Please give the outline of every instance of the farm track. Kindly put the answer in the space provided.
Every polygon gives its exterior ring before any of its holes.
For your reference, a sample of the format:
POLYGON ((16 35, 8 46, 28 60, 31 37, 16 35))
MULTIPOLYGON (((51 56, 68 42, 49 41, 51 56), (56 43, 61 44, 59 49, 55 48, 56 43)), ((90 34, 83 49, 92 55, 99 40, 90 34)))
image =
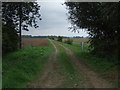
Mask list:
POLYGON ((97 73, 96 73, 92 70, 87 67, 83 62, 78 59, 76 58, 78 57, 75 57, 74 53, 68 48, 62 45, 62 44, 58 44, 61 46, 66 50, 67 54, 70 58, 73 64, 74 63, 75 64, 78 69, 79 67, 80 72, 81 70, 84 75, 85 85, 84 83, 86 89, 87 88, 113 88, 113 85, 112 84, 107 82, 103 79, 98 76, 97 73))
MULTIPOLYGON (((55 50, 51 55, 49 58, 49 59, 45 67, 46 67, 46 69, 43 74, 38 77, 38 79, 28 84, 28 88, 56 88, 62 85, 66 80, 65 76, 64 75, 60 75, 59 72, 59 67, 60 69, 59 63, 57 57, 59 54, 58 47, 63 47, 65 50, 67 54, 70 58, 71 63, 75 64, 75 65, 79 70, 79 71, 83 73, 84 77, 84 84, 85 88, 113 88, 112 84, 109 83, 104 80, 97 75, 94 71, 90 69, 82 62, 78 59, 70 49, 62 45, 63 44, 53 43, 51 40, 51 44, 54 46, 55 50)), ((69 88, 68 86, 67 88, 69 88)))
POLYGON ((58 51, 57 46, 59 45, 55 45, 51 40, 51 44, 54 46, 55 50, 51 55, 49 58, 49 59, 45 67, 46 67, 46 69, 42 75, 38 77, 39 78, 28 85, 28 88, 54 88, 58 87, 65 81, 65 77, 59 74, 58 70, 59 68, 58 60, 57 59, 58 51))

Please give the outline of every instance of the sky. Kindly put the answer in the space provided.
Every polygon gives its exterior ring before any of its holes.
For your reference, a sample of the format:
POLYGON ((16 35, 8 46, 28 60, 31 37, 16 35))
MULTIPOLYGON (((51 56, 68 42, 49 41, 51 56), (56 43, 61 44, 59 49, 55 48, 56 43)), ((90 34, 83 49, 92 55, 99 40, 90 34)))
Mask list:
POLYGON ((42 7, 40 7, 40 12, 42 20, 40 22, 39 19, 37 24, 40 26, 36 29, 32 27, 29 27, 29 31, 22 31, 22 35, 26 35, 39 36, 37 35, 44 36, 52 35, 59 36, 69 36, 67 37, 76 36, 84 36, 84 37, 88 36, 87 32, 83 30, 79 30, 81 31, 78 33, 76 31, 76 33, 69 31, 68 27, 72 26, 71 25, 69 21, 66 19, 68 18, 67 14, 68 10, 67 10, 65 5, 61 5, 65 2, 61 1, 60 3, 60 1, 48 2, 39 2, 38 0, 38 4, 42 7))

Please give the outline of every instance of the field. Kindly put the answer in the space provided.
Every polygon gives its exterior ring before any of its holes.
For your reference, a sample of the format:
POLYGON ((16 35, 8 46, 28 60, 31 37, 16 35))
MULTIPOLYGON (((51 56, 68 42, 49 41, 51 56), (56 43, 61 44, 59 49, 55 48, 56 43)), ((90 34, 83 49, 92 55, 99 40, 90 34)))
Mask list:
POLYGON ((35 47, 48 46, 48 40, 47 39, 35 38, 22 38, 22 47, 25 47, 30 46, 35 47))
POLYGON ((73 43, 72 45, 64 43, 65 42, 59 42, 56 40, 45 39, 35 38, 23 38, 22 40, 23 48, 15 52, 10 53, 7 55, 3 57, 3 88, 110 88, 117 87, 118 85, 117 62, 107 61, 105 58, 101 58, 93 55, 89 53, 88 48, 89 44, 88 43, 84 43, 84 45, 83 49, 81 49, 80 44, 80 42, 86 42, 89 40, 87 39, 73 39, 73 43))
MULTIPOLYGON (((72 38, 73 42, 74 43, 87 42, 90 40, 86 38, 72 38)), ((63 41, 67 40, 68 39, 64 38, 63 41)))

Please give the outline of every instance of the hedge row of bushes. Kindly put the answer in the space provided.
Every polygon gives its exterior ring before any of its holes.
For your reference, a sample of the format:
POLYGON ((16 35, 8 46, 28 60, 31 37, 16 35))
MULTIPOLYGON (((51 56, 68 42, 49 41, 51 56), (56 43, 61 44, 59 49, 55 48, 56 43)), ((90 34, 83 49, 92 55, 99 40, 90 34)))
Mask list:
POLYGON ((71 39, 66 39, 68 40, 63 41, 68 44, 72 44, 73 42, 73 40, 71 39))
MULTIPOLYGON (((65 40, 64 43, 71 44, 73 43, 73 40, 69 38, 65 40)), ((63 37, 59 36, 57 37, 57 41, 62 42, 63 41, 63 37)), ((49 39, 55 40, 55 38, 56 37, 53 36, 49 37, 49 39)))

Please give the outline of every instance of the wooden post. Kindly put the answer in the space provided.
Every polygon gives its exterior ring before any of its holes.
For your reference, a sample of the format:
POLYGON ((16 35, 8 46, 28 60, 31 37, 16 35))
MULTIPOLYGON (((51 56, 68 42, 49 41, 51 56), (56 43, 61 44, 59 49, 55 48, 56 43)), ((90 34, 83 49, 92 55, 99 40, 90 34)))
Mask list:
POLYGON ((81 42, 81 48, 83 51, 84 46, 84 42, 81 42))

